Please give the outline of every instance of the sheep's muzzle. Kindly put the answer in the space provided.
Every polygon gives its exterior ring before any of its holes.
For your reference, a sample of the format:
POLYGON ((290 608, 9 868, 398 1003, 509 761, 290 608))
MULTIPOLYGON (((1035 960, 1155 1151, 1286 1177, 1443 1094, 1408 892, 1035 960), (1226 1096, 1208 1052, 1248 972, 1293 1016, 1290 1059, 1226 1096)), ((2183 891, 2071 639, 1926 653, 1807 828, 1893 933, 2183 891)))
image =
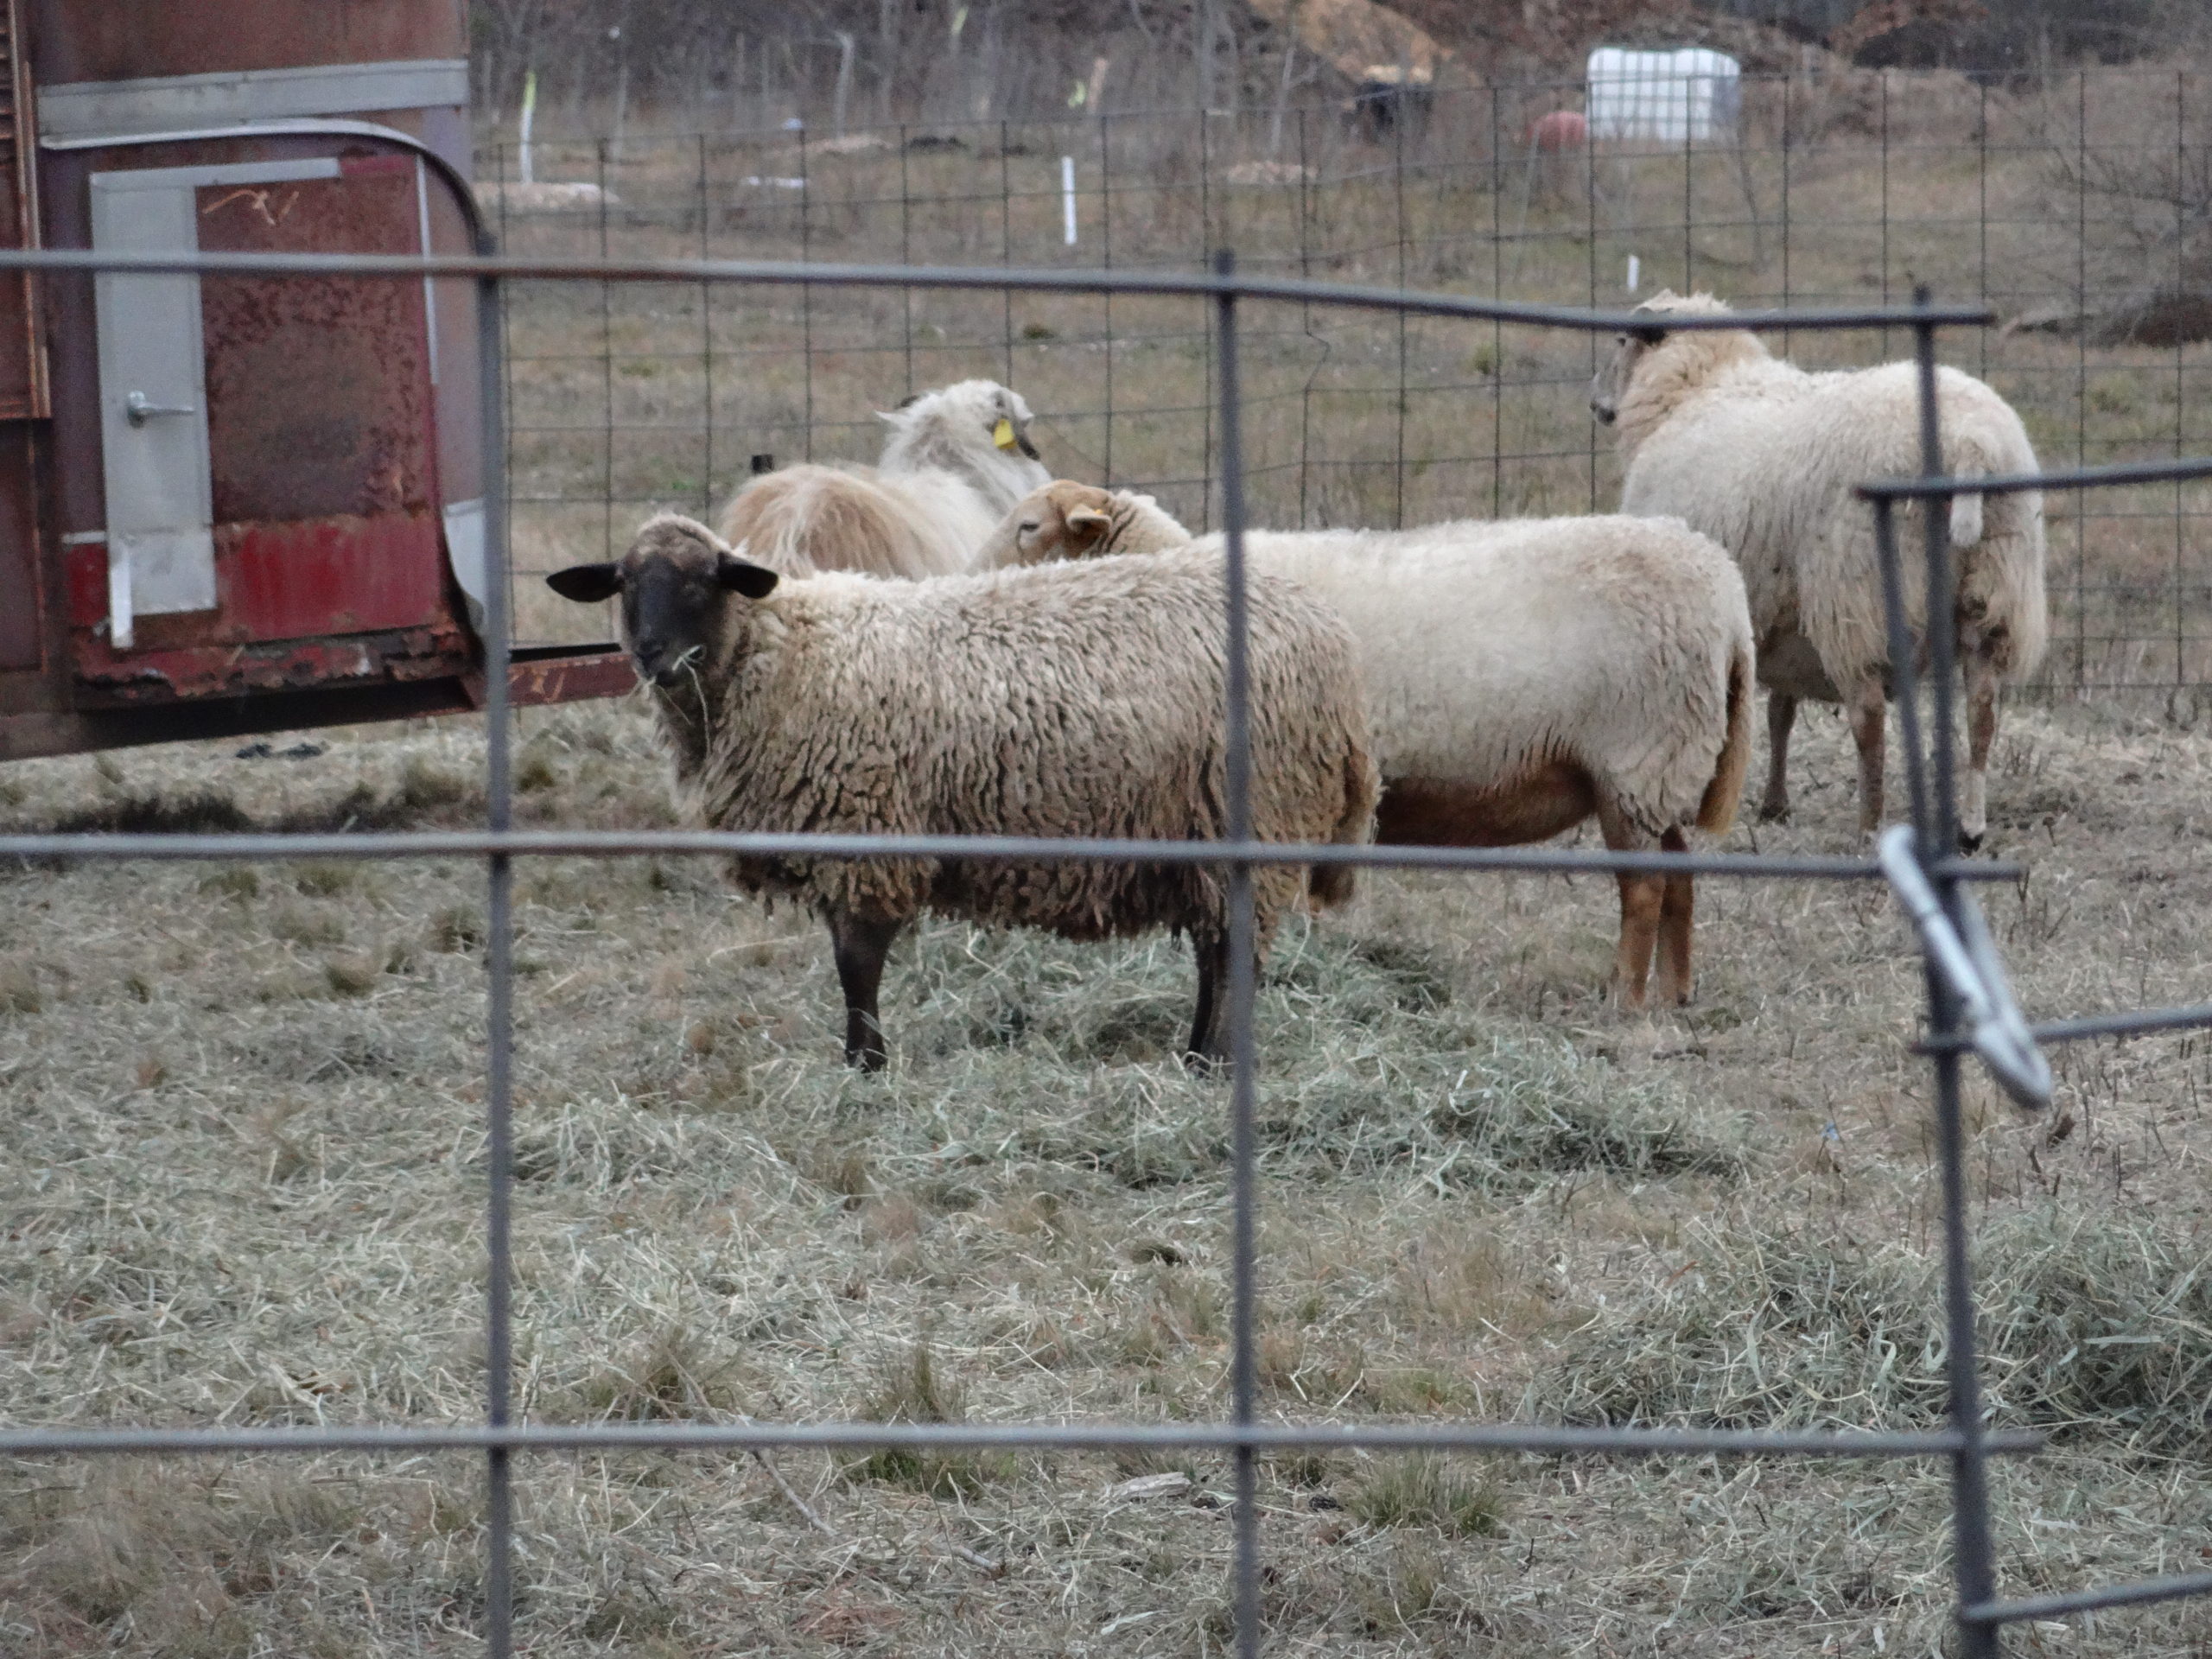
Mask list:
POLYGON ((632 659, 641 677, 658 687, 671 688, 687 679, 697 658, 703 654, 703 647, 696 645, 685 647, 655 640, 640 639, 632 646, 632 659))

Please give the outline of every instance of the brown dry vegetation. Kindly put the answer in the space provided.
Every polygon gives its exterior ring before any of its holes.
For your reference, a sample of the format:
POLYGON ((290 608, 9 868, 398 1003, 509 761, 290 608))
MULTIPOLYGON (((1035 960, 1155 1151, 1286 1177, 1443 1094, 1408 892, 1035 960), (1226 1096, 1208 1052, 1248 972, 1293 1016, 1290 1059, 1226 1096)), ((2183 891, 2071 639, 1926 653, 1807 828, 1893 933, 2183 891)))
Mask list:
MULTIPOLYGON (((1954 74, 1891 76, 1751 82, 1741 149, 1615 146, 1539 164, 1522 146, 1526 123, 1578 90, 1531 87, 1440 94, 1427 124, 1371 143, 1328 107, 1198 120, 1187 115, 885 129, 832 142, 727 133, 538 145, 537 176, 606 181, 620 201, 605 213, 508 216, 501 235, 515 251, 849 261, 1192 268, 1232 245, 1244 270, 1560 302, 1622 303, 1628 256, 1641 259, 1641 290, 1704 286, 1742 304, 1906 302, 1916 280, 1946 300, 1987 300, 2002 316, 2162 281, 2152 208, 2087 188, 2084 155, 2100 176, 2142 172, 2149 187, 2205 147, 2210 92, 2183 69, 2139 67, 2024 94, 1976 88, 1954 74), (1062 243, 1058 156, 1077 159, 1081 241, 1062 243)), ((524 570, 602 556, 652 510, 711 511, 756 455, 873 458, 880 441, 871 413, 912 391, 976 373, 1011 380, 1032 401, 1046 461, 1064 474, 1150 489, 1193 524, 1219 518, 1210 319, 1197 303, 1069 296, 740 289, 537 288, 518 295, 512 331, 517 548, 524 570)), ((1602 510, 1618 498, 1618 467, 1586 404, 1598 342, 1561 333, 1252 304, 1243 308, 1244 429, 1254 513, 1268 524, 1420 523, 1452 516, 1602 510)), ((2212 599, 2204 543, 2212 488, 2190 485, 2052 502, 2053 686, 2164 690, 2212 681, 2204 620, 2212 599)), ((2203 450, 2208 347, 2094 346, 2068 337, 1984 330, 1947 334, 1942 355, 1985 376, 2020 408, 2046 462, 2099 461, 2203 450)), ((1858 365, 1904 355, 1908 338, 1798 334, 1778 344, 1812 365, 1858 365)), ((525 639, 596 638, 606 624, 523 586, 519 611, 525 639)), ((480 174, 512 176, 514 156, 486 141, 480 174)))
MULTIPOLYGON (((1225 1409, 1225 1094, 1173 1063, 1192 974, 1171 941, 1087 949, 936 924, 900 945, 885 995, 893 1066, 873 1079, 836 1063, 834 983, 817 925, 734 899, 701 861, 543 860, 518 873, 518 1396, 534 1420, 1198 1418, 1225 1409)), ((1924 1425, 1942 1409, 1931 1244, 1936 1204, 1915 957, 1878 889, 1705 884, 1700 1004, 1686 1015, 1624 1023, 1601 1004, 1615 901, 1596 880, 1371 876, 1351 912, 1287 934, 1262 989, 1262 1378, 1268 1417, 1924 1425)), ((0 1416, 31 1423, 438 1421, 480 1411, 482 874, 444 863, 17 867, 0 971, 0 1416)), ((1043 1454, 779 1459, 829 1537, 743 1458, 543 1456, 522 1462, 521 1633, 532 1654, 1219 1653, 1226 1639, 1227 1471, 1217 1459, 1043 1454)), ((1933 1653, 1944 1615, 1947 1497, 1941 1469, 1907 1465, 1388 1459, 1284 1457, 1262 1471, 1271 1643, 1284 1654, 1933 1653)), ((2068 1050, 2052 1115, 2027 1122, 1974 1085, 1974 1197, 1996 1418, 2053 1432, 2048 1455, 2005 1463, 1996 1486, 2004 1577, 2013 1592, 2195 1567, 2211 1544, 2202 1038, 2068 1050)), ((11 1653, 458 1655, 478 1646, 483 1511, 471 1462, 442 1457, 0 1464, 0 1644, 11 1653)), ((2194 734, 2070 705, 2008 726, 1991 792, 1998 849, 2032 874, 1986 897, 2028 1007, 2038 1016, 2202 996, 2212 868, 2202 849, 2212 746, 2194 734)), ((18 765, 0 779, 8 826, 466 822, 480 809, 479 733, 460 722, 330 734, 322 756, 238 760, 220 745, 18 765)), ((526 714, 518 766, 526 821, 664 823, 664 772, 629 702, 526 714)), ((1849 845, 1850 747, 1831 716, 1804 734, 1798 825, 1729 844, 1834 852, 1849 845)), ((2024 1633, 2022 1652, 2201 1655, 2204 1615, 2184 1605, 2024 1633)))
MULTIPOLYGON (((885 995, 894 1065, 873 1080, 836 1065, 834 980, 817 924, 735 900, 702 862, 543 861, 519 872, 518 1310, 523 1408, 534 1419, 1192 1417, 1225 1409, 1225 1096, 1173 1064, 1192 973, 1171 941, 1094 949, 933 925, 901 944, 885 995)), ((1936 1206, 1916 958, 1878 889, 1706 884, 1698 1007, 1643 1023, 1603 1008, 1615 899, 1602 880, 1370 876, 1353 911, 1285 938, 1263 988, 1263 1406, 1271 1415, 1816 1425, 1930 1423, 1942 1406, 1930 1247, 1936 1206)), ((482 873, 452 862, 11 868, 0 947, 0 1418, 29 1423, 442 1421, 480 1411, 482 873)), ((1226 1641, 1227 1471, 1218 1459, 1048 1455, 779 1459, 829 1536, 748 1460, 688 1455, 524 1460, 521 1634, 531 1653, 1220 1653, 1226 1641)), ((1942 1471, 1909 1465, 1382 1459, 1285 1457, 1262 1471, 1271 1641, 1281 1653, 1779 1656, 1937 1651, 1948 1586, 1942 1471)), ((517 531, 525 568, 594 556, 653 505, 707 506, 758 453, 870 454, 869 409, 961 373, 1012 373, 1062 471, 1145 484, 1200 520, 1215 458, 1202 316, 1179 305, 969 297, 534 289, 515 314, 517 531)), ((2202 1265, 2205 1042, 2177 1036, 2063 1052, 2052 1116, 2028 1122, 1974 1085, 1974 1198, 1996 1416, 2053 1432, 2052 1450, 1998 1472, 2001 1567, 2012 1592, 2198 1567, 2212 1542, 2204 1403, 2212 1332, 2202 1265)), ((0 1651, 26 1653, 457 1655, 479 1648, 483 1510, 474 1464, 438 1458, 0 1463, 0 1651)), ((1680 157, 1605 158, 1596 181, 1449 162, 1516 130, 1520 108, 1442 114, 1401 194, 1395 159, 1317 118, 1282 139, 1321 181, 1224 188, 1211 168, 1268 148, 1166 126, 1113 139, 1116 262, 1191 264, 1226 231, 1252 263, 1474 291, 1610 300, 1631 251, 1651 286, 1681 281, 1680 157)), ((1592 347, 1570 337, 1415 322, 1399 327, 1250 308, 1247 361, 1255 500, 1268 522, 1359 522, 1602 505, 1614 476, 1581 404, 1592 347)), ((2069 702, 2008 724, 1991 787, 1995 848, 2032 874, 1985 897, 2026 1002, 2038 1016, 2203 997, 2212 745, 2186 726, 2069 702)), ((1890 166, 1834 111, 1753 109, 1793 131, 1789 264, 1782 265, 1780 151, 1695 157, 1692 277, 1743 300, 1970 293, 2047 296, 2071 261, 2031 126, 1914 99, 1890 166)), ((518 249, 1090 263, 1105 198, 1087 171, 1084 245, 1058 246, 1055 130, 1008 149, 814 156, 805 223, 762 177, 797 172, 787 149, 633 144, 611 180, 632 207, 606 222, 511 223, 518 249)), ((456 722, 334 734, 321 756, 241 760, 220 745, 14 766, 0 776, 7 826, 229 829, 462 823, 481 811, 480 734, 456 722)), ((2053 510, 2060 680, 2201 678, 2199 496, 2053 510)), ((1986 336, 1951 351, 2020 401, 2048 459, 2200 448, 2203 355, 1986 336)), ((528 822, 667 823, 664 767, 629 703, 525 714, 517 772, 528 822)), ((1798 824, 1731 838, 1768 851, 1847 850, 1853 771, 1840 724, 1817 715, 1800 741, 1798 824)), ((2202 1656, 2207 1616, 2187 1605, 2019 1632, 2020 1652, 2202 1656)), ((524 586, 526 635, 589 637, 599 621, 524 586)), ((1872 340, 1797 337, 1808 359, 1867 361, 1872 340)))

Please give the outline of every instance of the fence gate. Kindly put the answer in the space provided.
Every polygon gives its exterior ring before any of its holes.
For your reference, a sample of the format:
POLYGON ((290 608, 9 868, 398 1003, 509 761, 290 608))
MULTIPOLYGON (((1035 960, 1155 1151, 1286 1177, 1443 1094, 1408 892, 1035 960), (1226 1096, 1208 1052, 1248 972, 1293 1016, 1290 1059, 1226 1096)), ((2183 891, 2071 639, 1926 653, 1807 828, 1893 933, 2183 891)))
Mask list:
MULTIPOLYGON (((330 1427, 4 1427, 0 1451, 15 1456, 473 1449, 485 1455, 488 1498, 484 1638, 496 1659, 512 1651, 512 1459, 566 1449, 1115 1447, 1217 1448, 1231 1455, 1236 1474, 1233 1573, 1236 1652, 1258 1655, 1262 1551, 1255 1459, 1262 1450, 1360 1447, 1613 1457, 1707 1455, 1946 1459, 1952 1472, 1959 1651, 1973 1659, 1996 1654, 2004 1625, 2094 1608, 2212 1592, 2212 1573, 2011 1601, 2001 1599, 1991 1550, 1986 1459, 2037 1448, 2038 1437, 1988 1429, 1980 1399, 1961 1104, 1961 1068, 1974 1056, 2023 1104, 2046 1099, 2050 1080, 2037 1045, 2094 1035, 2212 1025, 2212 1007, 2101 1014, 2031 1028, 2023 1024, 1967 884, 2016 872, 1956 856, 1947 539, 1929 512, 1923 564, 1899 551, 1895 503, 1944 500, 1950 493, 2075 489, 2212 476, 2212 460, 1962 480, 1937 476, 1934 345, 1939 327, 1986 321, 1975 307, 1853 308, 1675 320, 1675 327, 1906 328, 1917 346, 1925 476, 1866 486, 1875 509, 1911 793, 1912 821, 1885 836, 1878 859, 1285 845, 1252 840, 1243 624, 1245 501, 1238 308, 1246 299, 1600 333, 1625 325, 1618 314, 1237 275, 1225 254, 1211 275, 687 263, 444 258, 193 252, 174 233, 157 251, 0 253, 0 269, 91 270, 138 283, 218 275, 418 283, 426 276, 467 277, 478 283, 486 461, 503 455, 499 353, 503 284, 521 276, 620 284, 777 283, 845 288, 1198 296, 1211 302, 1227 550, 1229 838, 1211 842, 681 832, 518 831, 512 829, 504 490, 486 479, 488 818, 481 831, 296 835, 17 835, 0 836, 0 857, 85 860, 483 859, 487 874, 486 1403, 476 1421, 330 1427), (1205 864, 1227 869, 1232 897, 1230 1116, 1233 1197, 1230 1411, 1219 1422, 969 1424, 709 1421, 556 1427, 514 1421, 512 1325, 513 868, 521 857, 729 855, 1075 859, 1205 864), (1288 861, 1454 870, 1684 873, 1735 879, 1890 881, 1919 933, 1927 964, 1928 1032, 1942 1162, 1950 1423, 1927 1433, 1568 1427, 1522 1422, 1262 1423, 1256 1414, 1256 1170, 1252 870, 1288 861), (1902 583, 1912 565, 1930 584, 1926 690, 1904 635, 1902 583)), ((149 382, 149 396, 189 397, 185 385, 149 382)))

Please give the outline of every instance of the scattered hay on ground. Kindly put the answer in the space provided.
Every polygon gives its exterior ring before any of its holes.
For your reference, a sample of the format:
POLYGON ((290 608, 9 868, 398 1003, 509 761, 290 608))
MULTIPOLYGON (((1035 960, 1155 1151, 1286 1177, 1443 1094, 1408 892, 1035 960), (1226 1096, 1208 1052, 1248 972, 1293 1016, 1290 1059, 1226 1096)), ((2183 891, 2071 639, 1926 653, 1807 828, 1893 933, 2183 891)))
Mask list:
MULTIPOLYGON (((734 899, 703 860, 546 861, 517 871, 517 1405, 547 1422, 892 1415, 918 1421, 1220 1416, 1228 1363, 1226 1093, 1177 1063, 1194 982, 1186 948, 1164 938, 1094 947, 930 924, 899 945, 883 998, 894 1060, 880 1078, 839 1065, 835 981, 817 925, 734 899)), ((1616 901, 1608 880, 1380 875, 1344 916, 1287 928, 1262 984, 1261 1409, 1270 1416, 1843 1424, 1932 1422, 1942 1408, 1926 1067, 1910 1055, 1919 976, 1887 898, 1873 888, 1703 884, 1698 1007, 1634 1021, 1604 1008, 1616 901)), ((483 874, 467 861, 14 868, 0 976, 0 1414, 25 1423, 443 1421, 481 1413, 483 874)), ((1211 1454, 933 1454, 546 1457, 520 1460, 522 1634, 535 1653, 1219 1651, 1226 1628, 1230 1471, 1211 1454)), ((1805 1655, 1931 1649, 1945 1618, 1947 1497, 1939 1465, 1371 1458, 1342 1453, 1262 1461, 1271 1641, 1338 1653, 1805 1655)), ((2203 1043, 2172 1036, 2063 1054, 2058 1106, 2037 1122, 1969 1091, 1990 1400, 1998 1421, 2050 1428, 2055 1451, 1996 1471, 2005 1585, 2025 1592, 2191 1566, 2212 1518, 2204 1452, 2203 1043)), ((482 1496, 476 1464, 444 1456, 0 1465, 0 1649, 398 1655, 461 1650, 480 1609, 482 1496)), ((2008 724, 1992 788, 2000 834, 2033 875, 1984 899, 2037 1015, 2202 997, 2212 868, 2196 836, 2212 743, 2102 710, 2051 710, 2008 724)), ((329 734, 327 753, 291 760, 206 746, 15 766, 0 817, 14 827, 217 798, 250 824, 327 823, 358 798, 430 823, 469 821, 481 741, 459 722, 329 734)), ((528 814, 593 825, 671 822, 664 772, 627 704, 527 714, 528 814)), ((1800 744, 1799 827, 1755 831, 1769 851, 1847 847, 1853 764, 1840 722, 1811 713, 1800 744)), ((2104 1615, 2069 1650, 2182 1659, 2194 1638, 2186 1608, 2104 1615)))

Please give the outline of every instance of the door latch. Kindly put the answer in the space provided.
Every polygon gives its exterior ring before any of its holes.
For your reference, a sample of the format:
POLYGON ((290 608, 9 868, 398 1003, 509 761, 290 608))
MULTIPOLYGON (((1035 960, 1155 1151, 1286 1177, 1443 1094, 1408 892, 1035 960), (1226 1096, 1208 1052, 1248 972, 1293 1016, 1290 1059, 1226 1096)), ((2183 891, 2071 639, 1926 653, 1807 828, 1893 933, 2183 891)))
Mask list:
POLYGON ((127 394, 125 400, 125 414, 129 423, 135 428, 143 426, 148 419, 157 416, 176 416, 197 414, 195 407, 185 405, 160 405, 151 403, 143 391, 132 391, 127 394))

